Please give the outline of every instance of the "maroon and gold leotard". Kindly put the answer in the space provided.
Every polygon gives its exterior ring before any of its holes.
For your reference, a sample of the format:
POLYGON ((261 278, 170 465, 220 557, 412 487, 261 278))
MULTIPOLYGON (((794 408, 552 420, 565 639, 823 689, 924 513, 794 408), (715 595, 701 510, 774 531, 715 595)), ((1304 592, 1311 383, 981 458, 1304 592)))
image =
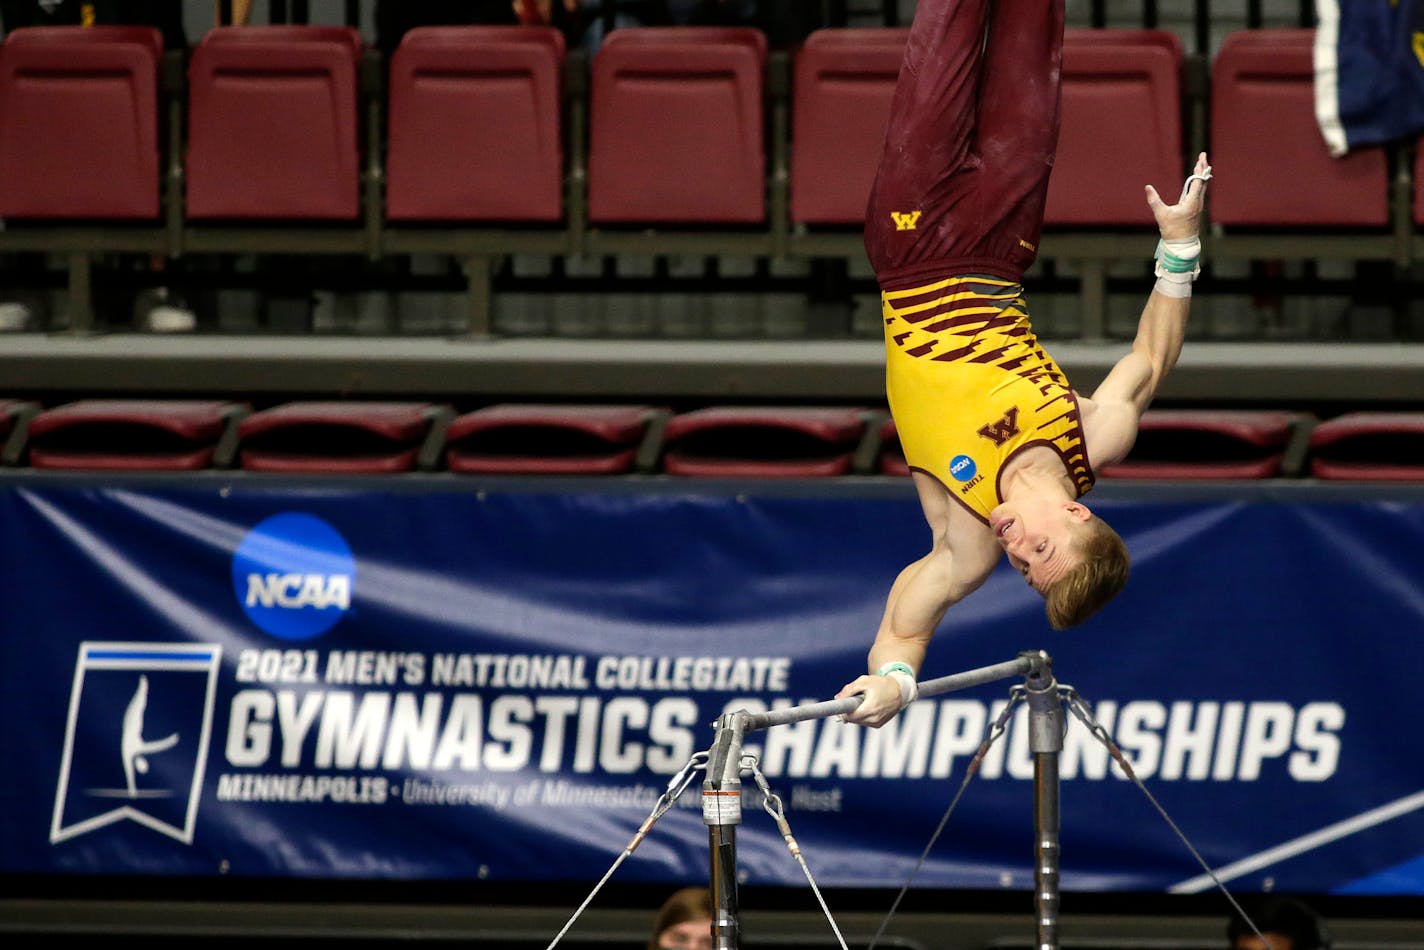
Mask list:
POLYGON ((1018 283, 984 275, 968 275, 883 293, 889 403, 908 464, 940 481, 955 499, 986 523, 991 510, 1003 500, 1000 479, 1006 464, 1018 453, 1033 446, 1048 446, 1058 453, 1080 496, 1094 485, 1094 478, 1086 451, 1078 401, 1064 375, 1034 337, 1018 283))

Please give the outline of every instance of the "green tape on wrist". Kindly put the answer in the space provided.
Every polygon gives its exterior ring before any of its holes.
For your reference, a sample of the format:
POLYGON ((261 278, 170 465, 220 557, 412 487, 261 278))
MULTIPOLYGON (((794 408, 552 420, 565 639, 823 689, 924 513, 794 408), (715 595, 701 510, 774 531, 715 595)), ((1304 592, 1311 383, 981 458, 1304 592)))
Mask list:
POLYGON ((1159 260, 1163 268, 1170 273, 1189 273, 1196 269, 1197 263, 1197 257, 1185 258, 1176 256, 1165 250, 1159 260))
POLYGON ((896 681, 900 692, 900 711, 906 708, 918 698, 919 691, 915 673, 909 665, 903 662, 894 661, 883 664, 877 671, 877 675, 886 676, 896 681))
POLYGON ((1169 249, 1167 241, 1159 240, 1154 255, 1161 271, 1177 274, 1198 272, 1201 246, 1197 238, 1171 241, 1175 249, 1169 249), (1175 253, 1180 251, 1185 253, 1175 253))

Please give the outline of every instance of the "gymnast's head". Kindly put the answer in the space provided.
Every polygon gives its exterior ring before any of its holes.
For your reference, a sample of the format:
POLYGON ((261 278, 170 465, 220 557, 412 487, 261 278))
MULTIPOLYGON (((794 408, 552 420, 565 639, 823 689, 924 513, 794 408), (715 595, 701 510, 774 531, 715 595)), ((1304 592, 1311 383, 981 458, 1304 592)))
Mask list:
POLYGON ((1013 505, 999 505, 990 515, 990 527, 1011 564, 1045 600, 1049 623, 1057 630, 1081 624, 1120 592, 1128 577, 1130 558, 1122 538, 1104 521, 1079 501, 1035 497, 1013 505))

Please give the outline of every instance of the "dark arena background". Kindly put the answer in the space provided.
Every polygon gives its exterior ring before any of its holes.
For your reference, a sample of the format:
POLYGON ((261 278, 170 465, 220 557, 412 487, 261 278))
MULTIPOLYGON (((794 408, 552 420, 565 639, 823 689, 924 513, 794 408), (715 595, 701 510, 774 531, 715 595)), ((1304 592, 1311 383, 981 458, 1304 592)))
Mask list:
POLYGON ((914 3, 826 0, 564 4, 470 3, 64 3, 0 2, 0 754, 0 943, 135 936, 149 946, 645 947, 661 902, 682 885, 711 884, 736 911, 733 946, 1213 950, 1236 912, 1290 894, 1323 914, 1337 950, 1424 948, 1424 778, 1415 694, 1424 651, 1424 56, 1419 5, 1249 0, 1068 0, 1061 138, 1041 251, 1024 284, 1038 336, 1083 393, 1129 349, 1152 278, 1155 230, 1142 185, 1173 196, 1200 150, 1214 167, 1186 345, 1125 462, 1102 469, 1089 501, 1127 540, 1134 571, 1125 592, 1080 628, 1055 633, 1038 598, 1006 563, 943 621, 920 679, 1012 665, 1013 673, 921 698, 879 731, 816 715, 749 730, 721 776, 729 723, 819 706, 861 672, 892 581, 931 541, 885 402, 880 298, 862 245, 864 210, 914 3))

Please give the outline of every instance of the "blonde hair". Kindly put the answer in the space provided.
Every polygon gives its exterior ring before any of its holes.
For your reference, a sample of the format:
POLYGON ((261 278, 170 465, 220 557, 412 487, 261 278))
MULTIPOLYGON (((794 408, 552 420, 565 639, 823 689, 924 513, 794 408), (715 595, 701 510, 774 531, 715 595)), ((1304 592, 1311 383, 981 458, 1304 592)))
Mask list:
POLYGON ((1063 629, 1081 624, 1117 595, 1125 585, 1129 573, 1130 559, 1126 546, 1119 535, 1102 519, 1095 516, 1084 524, 1081 537, 1076 545, 1081 561, 1047 589, 1045 596, 1047 617, 1054 629, 1063 629))
POLYGON ((658 911, 647 946, 647 950, 660 950, 660 938, 667 929, 689 921, 705 919, 709 921, 714 917, 710 889, 703 887, 685 887, 673 893, 664 903, 658 911))

